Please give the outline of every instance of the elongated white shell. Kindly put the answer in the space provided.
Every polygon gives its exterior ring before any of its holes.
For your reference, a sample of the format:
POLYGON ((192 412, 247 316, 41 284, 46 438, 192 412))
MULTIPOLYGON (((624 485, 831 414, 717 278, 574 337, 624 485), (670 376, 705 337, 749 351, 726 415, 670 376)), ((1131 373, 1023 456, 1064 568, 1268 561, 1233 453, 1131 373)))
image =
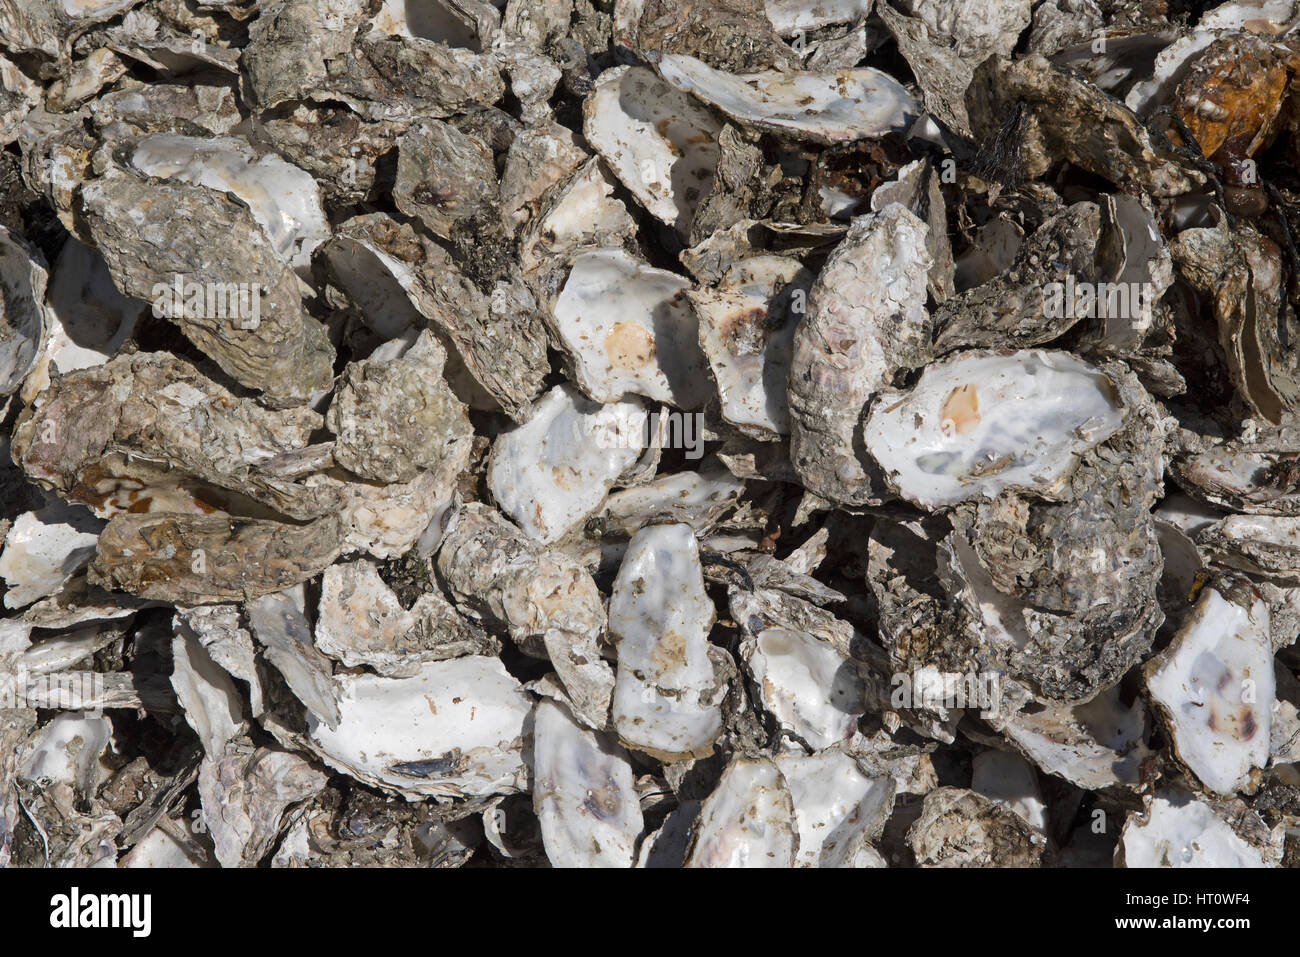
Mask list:
POLYGON ((426 664, 410 678, 386 678, 367 674, 335 676, 341 694, 339 726, 334 731, 309 714, 307 731, 322 757, 332 766, 367 782, 418 795, 459 796, 517 792, 526 785, 527 773, 522 757, 525 721, 531 709, 531 699, 498 659, 474 656, 426 664))
POLYGON ((1225 597, 1217 588, 1207 588, 1165 654, 1147 665, 1147 686, 1152 699, 1167 717, 1178 757, 1210 790, 1229 795, 1246 785, 1252 769, 1264 767, 1269 758, 1270 726, 1275 693, 1268 605, 1258 597, 1248 604, 1225 597))
POLYGON ((603 249, 578 256, 552 312, 560 341, 572 356, 577 383, 592 399, 614 403, 630 392, 692 410, 702 407, 710 393, 703 356, 698 343, 698 323, 683 294, 691 283, 674 273, 650 267, 620 249, 603 249))
POLYGON ((488 466, 488 486, 499 507, 533 539, 548 544, 556 541, 598 508, 617 478, 637 460, 645 444, 647 412, 642 402, 635 398, 605 405, 586 399, 568 384, 555 387, 536 403, 527 422, 496 438, 488 466))
POLYGON ((827 73, 788 73, 770 72, 745 78, 717 70, 686 54, 665 54, 657 65, 661 76, 672 86, 690 93, 739 122, 765 130, 829 144, 853 141, 906 129, 921 112, 914 98, 895 79, 880 71, 866 67, 827 73))
POLYGON ((632 867, 636 841, 644 825, 631 765, 621 747, 607 736, 582 729, 561 705, 550 699, 541 699, 536 706, 534 730, 533 799, 549 861, 556 867, 632 867))
POLYGON ((720 154, 717 139, 722 126, 711 113, 686 94, 665 83, 651 71, 643 67, 623 66, 602 72, 584 104, 584 135, 631 193, 654 217, 686 233, 698 202, 709 191, 720 154))
POLYGON ((1114 382, 1091 366, 1067 353, 1027 350, 1008 355, 965 355, 928 367, 908 393, 882 393, 877 397, 863 432, 867 450, 887 472, 902 497, 930 509, 991 496, 1013 487, 1047 495, 1059 489, 1077 465, 1078 455, 1114 434, 1124 423, 1124 410, 1114 382))
POLYGON ((722 727, 721 707, 713 699, 716 678, 708 654, 708 633, 714 619, 714 607, 705 590, 696 539, 689 525, 677 524, 642 528, 632 539, 615 581, 609 607, 609 629, 618 650, 618 666, 613 705, 614 723, 623 744, 665 760, 709 754, 722 727))
POLYGON ((788 868, 794 865, 798 846, 793 801, 788 784, 775 762, 768 758, 748 758, 738 754, 727 767, 713 792, 702 806, 686 863, 686 867, 729 868, 788 868))

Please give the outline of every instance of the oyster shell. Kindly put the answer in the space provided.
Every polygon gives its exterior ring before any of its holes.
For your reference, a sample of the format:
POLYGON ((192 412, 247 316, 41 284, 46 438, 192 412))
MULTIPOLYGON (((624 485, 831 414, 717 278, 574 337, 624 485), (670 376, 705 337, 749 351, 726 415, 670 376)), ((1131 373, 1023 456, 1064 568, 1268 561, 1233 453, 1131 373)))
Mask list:
POLYGON ((698 323, 684 295, 691 283, 676 274, 640 263, 621 249, 586 252, 577 257, 551 312, 556 335, 572 359, 575 383, 591 398, 600 402, 617 402, 630 392, 688 410, 700 409, 709 397, 704 358, 698 343, 698 323))
POLYGON ((776 439, 791 432, 787 387, 795 335, 814 275, 795 259, 763 255, 732 264, 716 288, 687 291, 699 321, 700 343, 718 388, 720 412, 724 420, 758 439, 776 439))
POLYGON ((531 537, 544 544, 553 544, 599 507, 611 487, 641 454, 649 419, 642 403, 636 399, 604 405, 585 399, 570 386, 557 386, 538 401, 528 422, 496 438, 488 465, 488 486, 497 504, 531 537))
POLYGON ((775 761, 768 758, 753 759, 738 755, 729 763, 716 788, 702 806, 695 824, 685 863, 685 867, 747 867, 787 868, 794 866, 799 843, 793 800, 789 785, 775 761))
POLYGON ((602 72, 584 103, 584 136, 606 161, 619 180, 654 217, 687 235, 698 200, 708 193, 719 157, 717 139, 722 127, 711 113, 686 94, 665 83, 647 68, 626 66, 602 72))
POLYGON ((309 174, 272 154, 258 157, 248 142, 234 137, 204 138, 156 134, 142 138, 134 146, 129 157, 131 167, 148 176, 198 185, 237 196, 252 213, 278 257, 301 274, 307 274, 313 250, 329 238, 329 228, 317 185, 309 174))
POLYGON ((964 355, 929 366, 909 393, 879 393, 863 429, 863 442, 901 496, 917 504, 932 508, 995 495, 1005 489, 1022 489, 1048 495, 1060 489, 1078 463, 1078 455, 1116 433, 1124 423, 1125 409, 1115 384, 1092 366, 1068 354, 1035 350, 1006 355, 964 355))
POLYGON ((641 808, 635 789, 632 769, 624 752, 606 735, 599 735, 580 727, 560 704, 544 698, 537 703, 534 724, 533 765, 533 799, 547 853, 552 866, 630 867, 633 863, 635 843, 643 827, 641 808))
POLYGON ((91 583, 153 599, 184 604, 203 604, 256 598, 301 583, 321 573, 338 557, 342 543, 338 516, 327 516, 302 526, 264 520, 163 513, 149 515, 121 513, 112 518, 98 539, 96 554, 88 569, 91 583))
POLYGON ((325 787, 326 775, 296 755, 266 748, 253 748, 244 743, 232 743, 224 751, 204 762, 199 769, 198 786, 206 828, 212 839, 217 859, 223 867, 254 866, 269 853, 279 836, 285 813, 292 806, 311 799, 325 787))
POLYGON ((808 315, 795 330, 788 397, 791 420, 791 462, 807 488, 825 499, 846 504, 866 504, 879 492, 860 455, 860 418, 864 406, 902 368, 921 364, 927 358, 931 324, 925 306, 927 276, 931 261, 925 245, 928 227, 900 204, 891 204, 883 210, 858 217, 823 268, 809 294, 808 315))
POLYGON ((17 390, 36 365, 46 345, 50 322, 45 300, 49 276, 42 256, 24 241, 16 238, 0 225, 0 349, 0 397, 7 396, 17 390))
POLYGON ((1186 794, 1167 792, 1153 796, 1145 815, 1131 815, 1126 821, 1117 858, 1122 851, 1122 862, 1129 867, 1275 867, 1281 855, 1271 844, 1262 822, 1252 814, 1254 821, 1243 821, 1234 827, 1213 806, 1186 794), (1237 832, 1252 827, 1255 832, 1248 839, 1237 832))
POLYGON ((864 707, 865 692, 856 669, 829 644, 810 635, 782 628, 769 628, 760 632, 742 652, 759 693, 760 702, 794 738, 819 751, 853 736, 864 707))
POLYGON ((895 785, 892 777, 867 775, 852 757, 833 748, 812 755, 780 754, 774 759, 788 786, 793 804, 798 843, 795 867, 876 867, 885 865, 869 843, 879 837, 894 807, 895 785))
POLYGON ((363 674, 334 676, 338 688, 340 719, 335 729, 309 714, 307 731, 313 747, 326 763, 372 785, 386 787, 412 797, 427 796, 444 797, 517 793, 528 786, 528 770, 523 759, 527 719, 533 706, 530 697, 496 659, 472 656, 425 664, 411 677, 391 678, 363 674))
POLYGON ((689 524, 644 527, 631 538, 610 597, 609 629, 618 654, 618 668, 613 700, 613 721, 620 740, 625 746, 667 761, 709 755, 723 726, 718 684, 706 637, 716 615, 705 591, 697 541, 689 524))
POLYGON ((386 483, 410 482, 422 471, 438 472, 445 480, 454 479, 464 468, 469 456, 472 430, 464 408, 440 375, 447 355, 427 329, 400 358, 389 361, 371 359, 351 364, 344 370, 335 399, 326 417, 326 424, 337 437, 332 452, 335 461, 364 479, 386 483))
POLYGON ((1275 689, 1268 605, 1245 584, 1225 589, 1207 587, 1168 649, 1145 666, 1146 685, 1153 703, 1169 725, 1177 756, 1209 790, 1222 794, 1233 794, 1248 785, 1254 768, 1263 768, 1269 760, 1269 741, 1275 689))
POLYGON ((108 263, 116 285, 127 295, 154 302, 159 314, 167 314, 191 340, 240 384, 263 393, 267 404, 282 407, 305 404, 313 395, 327 390, 332 380, 333 350, 320 323, 304 312, 295 275, 279 256, 248 208, 207 186, 155 181, 113 166, 105 174, 81 187, 81 202, 88 231, 108 263), (211 256, 196 260, 188 258, 214 231, 225 239, 211 256))
POLYGON ((906 89, 889 75, 867 67, 827 74, 766 72, 744 78, 715 69, 693 56, 666 52, 654 63, 658 72, 667 83, 700 99, 744 126, 827 144, 848 142, 906 129, 919 114, 918 106, 906 89))
POLYGON ((908 831, 908 841, 920 867, 1015 867, 1031 866, 1038 862, 1045 848, 1045 837, 1017 813, 973 791, 950 787, 940 787, 926 795, 920 815, 908 831))

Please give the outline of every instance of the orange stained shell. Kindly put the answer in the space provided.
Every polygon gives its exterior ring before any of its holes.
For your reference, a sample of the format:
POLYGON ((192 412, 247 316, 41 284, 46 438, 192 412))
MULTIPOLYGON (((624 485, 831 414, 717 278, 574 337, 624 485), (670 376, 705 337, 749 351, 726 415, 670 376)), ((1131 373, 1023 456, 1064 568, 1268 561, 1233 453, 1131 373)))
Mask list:
POLYGON ((1300 70, 1300 57, 1288 47, 1259 35, 1237 34, 1215 40, 1200 54, 1178 86, 1173 103, 1174 111, 1196 138, 1205 156, 1224 166, 1236 160, 1252 156, 1271 141, 1278 128, 1278 118, 1289 90, 1292 71, 1300 70))

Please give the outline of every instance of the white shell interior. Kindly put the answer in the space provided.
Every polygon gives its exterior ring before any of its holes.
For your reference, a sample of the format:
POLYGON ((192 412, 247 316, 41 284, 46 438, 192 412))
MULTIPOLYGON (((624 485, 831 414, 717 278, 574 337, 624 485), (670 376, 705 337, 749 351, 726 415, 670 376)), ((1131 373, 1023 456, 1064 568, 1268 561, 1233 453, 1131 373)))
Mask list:
POLYGON ((686 867, 725 868, 786 868, 794 866, 798 842, 792 797, 787 782, 772 759, 737 756, 728 765, 712 794, 705 800, 696 823, 693 845, 686 862, 686 867))
POLYGON ((757 635, 747 661, 765 709, 814 749, 820 750, 851 737, 865 708, 863 682, 850 664, 833 646, 809 634, 784 628, 768 628, 757 635))
POLYGON ((613 706, 614 723, 623 744, 667 760, 710 753, 723 724, 720 707, 710 699, 716 679, 708 654, 707 636, 714 619, 714 607, 705 590, 698 548, 692 529, 686 523, 645 527, 633 536, 615 581, 609 605, 609 629, 619 656, 613 706))
POLYGON ((769 72, 744 78, 712 68, 697 58, 683 54, 665 54, 657 66, 661 76, 672 86, 690 93, 739 122, 775 132, 800 135, 825 143, 847 142, 904 130, 921 114, 917 103, 910 93, 888 74, 866 67, 827 73, 804 72, 792 73, 769 72))
POLYGON ((710 190, 720 153, 717 140, 721 127, 715 116, 685 93, 671 87, 645 67, 621 66, 601 73, 585 103, 583 134, 636 199, 656 218, 684 232, 688 231, 697 204, 710 190))
POLYGON ((755 430, 761 437, 776 438, 790 433, 787 385, 795 331, 814 276, 795 259, 762 255, 733 264, 717 288, 692 291, 690 297, 700 321, 700 343, 718 387, 723 419, 741 428, 755 430))
POLYGON ((598 508, 619 476, 636 461, 644 447, 648 414, 643 403, 635 398, 605 405, 582 397, 574 387, 564 384, 555 387, 534 405, 527 422, 497 437, 493 445, 488 471, 487 484, 498 506, 530 537, 547 545, 558 540, 598 508))
POLYGON ((1145 824, 1140 815, 1132 814, 1127 820, 1121 840, 1125 864, 1129 868, 1159 867, 1178 868, 1258 868, 1268 866, 1262 853, 1242 838, 1205 803, 1185 796, 1172 800, 1158 795, 1151 803, 1145 824))
POLYGON ((832 749, 809 755, 788 753, 774 759, 785 778, 792 797, 798 838, 797 867, 843 867, 862 866, 864 845, 868 838, 881 830, 893 809, 895 788, 891 777, 873 777, 864 773, 854 759, 841 751, 832 749))
POLYGON ((323 758, 332 766, 370 782, 421 795, 459 796, 514 792, 521 789, 527 777, 522 757, 525 722, 531 710, 531 698, 496 658, 473 656, 426 664, 410 678, 388 678, 367 674, 335 676, 341 692, 341 722, 334 731, 309 714, 308 735, 323 758))
POLYGON ((0 574, 8 587, 3 599, 6 608, 20 608, 46 596, 54 594, 94 555, 98 535, 105 523, 91 515, 84 507, 55 502, 41 510, 22 513, 16 518, 5 537, 3 550, 0 554, 0 574))
POLYGON ((1258 598, 1248 608, 1229 600, 1213 587, 1207 588, 1158 665, 1148 672, 1148 692, 1168 714, 1177 755, 1210 790, 1225 794, 1233 793, 1245 785, 1251 769, 1265 766, 1269 757, 1270 725, 1275 692, 1268 605, 1258 598))
POLYGON ((537 703, 534 728, 533 800, 549 862, 556 867, 632 867, 636 841, 644 825, 632 769, 625 753, 609 736, 582 729, 561 705, 545 697, 537 703))
POLYGON ((603 249, 578 256, 552 311, 558 337, 573 359, 576 382, 594 400, 613 403, 631 392, 689 410, 701 409, 711 392, 704 358, 698 343, 698 322, 684 294, 691 283, 677 274, 647 266, 620 249, 603 249))
POLYGON ((890 475, 902 497, 930 509, 998 494, 1012 487, 1047 495, 1058 489, 1077 465, 1078 455, 1116 433, 1124 422, 1124 410, 1113 382, 1088 364, 1066 353, 1030 349, 1009 355, 965 355, 926 368, 910 393, 878 395, 864 430, 866 448, 890 475))

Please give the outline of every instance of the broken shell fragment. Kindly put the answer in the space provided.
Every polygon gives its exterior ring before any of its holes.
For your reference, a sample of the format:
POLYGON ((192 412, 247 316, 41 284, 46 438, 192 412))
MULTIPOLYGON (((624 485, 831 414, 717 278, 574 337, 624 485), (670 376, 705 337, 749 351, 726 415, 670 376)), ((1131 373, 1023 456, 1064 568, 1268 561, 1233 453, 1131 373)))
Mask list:
POLYGON ((45 302, 48 273, 41 255, 0 225, 0 398, 16 391, 36 364, 45 346, 50 323, 45 302))
POLYGON ((451 596, 463 607, 481 616, 490 624, 502 627, 524 654, 550 659, 578 716, 589 727, 602 731, 607 725, 615 680, 609 665, 600 657, 607 619, 601 595, 589 572, 559 552, 547 550, 489 507, 476 503, 463 506, 453 515, 441 541, 436 567, 451 596))
POLYGON ((437 591, 426 591, 409 609, 403 608, 392 589, 382 579, 373 561, 361 561, 332 565, 324 572, 315 629, 315 645, 324 653, 350 667, 368 666, 381 675, 407 678, 428 661, 492 652, 496 648, 487 635, 468 620, 461 617, 437 591))
POLYGON ((6 608, 20 608, 56 592, 90 560, 103 524, 76 506, 55 503, 43 509, 18 516, 5 536, 3 549, 0 553, 0 574, 7 586, 3 601, 6 608))
POLYGON ((1196 534, 1195 540, 1219 565, 1244 571, 1289 584, 1295 583, 1298 577, 1296 559, 1300 545, 1300 517, 1229 515, 1196 534))
POLYGON ((1034 712, 1023 711, 1010 715, 993 714, 988 720, 1045 773, 1058 775, 1082 788, 1097 790, 1117 784, 1135 786, 1140 783, 1140 766, 1152 754, 1146 743, 1147 711, 1139 699, 1126 709, 1121 699, 1119 689, 1116 685, 1086 703, 1072 706, 1050 705, 1034 712))

